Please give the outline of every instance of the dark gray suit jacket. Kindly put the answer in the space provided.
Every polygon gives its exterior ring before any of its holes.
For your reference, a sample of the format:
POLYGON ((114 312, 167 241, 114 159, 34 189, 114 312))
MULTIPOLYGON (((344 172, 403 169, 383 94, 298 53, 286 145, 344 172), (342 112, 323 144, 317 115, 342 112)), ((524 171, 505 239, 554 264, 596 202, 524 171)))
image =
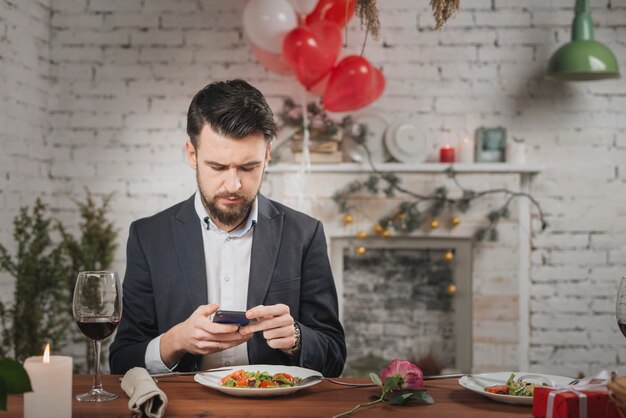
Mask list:
MULTIPOLYGON (((254 229, 247 301, 247 307, 282 303, 289 306, 291 315, 300 324, 302 346, 298 356, 291 357, 280 351, 269 347, 261 333, 256 333, 248 343, 248 356, 251 364, 279 364, 300 366, 317 370, 326 376, 338 376, 342 371, 346 356, 345 339, 343 329, 338 319, 338 303, 322 225, 319 221, 259 195, 258 202, 258 221, 254 229)), ((127 247, 127 267, 123 286, 124 306, 122 318, 114 341, 110 348, 110 366, 112 373, 122 374, 134 366, 145 367, 145 350, 151 340, 187 318, 199 306, 207 303, 207 283, 201 227, 193 197, 151 217, 131 223, 127 247)), ((201 356, 186 354, 176 368, 180 371, 199 370, 201 356)))

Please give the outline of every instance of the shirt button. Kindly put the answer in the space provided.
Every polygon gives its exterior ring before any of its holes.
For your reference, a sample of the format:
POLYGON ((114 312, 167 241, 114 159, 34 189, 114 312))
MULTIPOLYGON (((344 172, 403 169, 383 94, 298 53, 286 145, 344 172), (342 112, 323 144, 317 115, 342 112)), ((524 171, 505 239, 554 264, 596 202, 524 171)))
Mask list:
POLYGON ((224 280, 228 282, 229 280, 230 282, 230 277, 229 276, 225 276, 224 280))
POLYGON ((232 364, 228 361, 227 360, 224 364, 224 366, 228 367, 229 366, 232 364))

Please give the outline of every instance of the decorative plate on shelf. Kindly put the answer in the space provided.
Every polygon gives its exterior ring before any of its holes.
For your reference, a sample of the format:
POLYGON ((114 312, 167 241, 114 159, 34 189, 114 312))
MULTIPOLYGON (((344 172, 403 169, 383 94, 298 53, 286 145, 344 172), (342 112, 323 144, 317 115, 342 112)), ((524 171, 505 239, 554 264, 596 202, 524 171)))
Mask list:
POLYGON ((484 388, 496 385, 504 385, 507 381, 512 373, 515 374, 516 378, 527 376, 527 378, 523 378, 523 382, 539 383, 537 384, 548 383, 552 386, 556 385, 563 386, 568 385, 573 379, 568 377, 543 374, 535 374, 515 371, 517 372, 504 372, 477 374, 465 376, 461 377, 458 381, 460 385, 467 389, 496 401, 505 403, 523 405, 533 405, 533 396, 519 396, 499 394, 486 392, 484 388))
POLYGON ((321 380, 314 381, 301 386, 270 388, 229 387, 220 385, 221 379, 237 370, 242 369, 248 372, 266 372, 270 374, 283 373, 287 373, 295 377, 304 378, 315 375, 322 376, 318 371, 293 366, 271 365, 261 365, 252 365, 236 366, 230 370, 211 372, 213 373, 199 373, 194 376, 195 381, 205 386, 212 388, 229 395, 247 397, 267 397, 287 395, 312 386, 321 382, 321 380))
MULTIPOLYGON (((380 163, 388 160, 388 155, 383 144, 383 137, 389 123, 382 114, 374 112, 365 112, 353 115, 355 124, 361 124, 365 125, 367 129, 366 140, 366 144, 372 155, 372 161, 375 163, 380 163)), ((356 162, 367 163, 367 154, 365 150, 351 138, 345 138, 342 144, 342 150, 350 159, 356 162)), ((358 134, 358 131, 353 133, 358 134)))
POLYGON ((427 158, 431 150, 431 145, 426 132, 410 120, 402 120, 391 123, 385 133, 385 145, 390 155, 399 162, 410 163, 417 163, 424 162, 427 158))

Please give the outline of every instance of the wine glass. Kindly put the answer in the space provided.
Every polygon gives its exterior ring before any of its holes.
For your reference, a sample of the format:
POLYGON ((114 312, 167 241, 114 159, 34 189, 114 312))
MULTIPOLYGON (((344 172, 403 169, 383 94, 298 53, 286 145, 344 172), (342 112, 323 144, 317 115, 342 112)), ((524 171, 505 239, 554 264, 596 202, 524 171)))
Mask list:
POLYGON ((83 334, 92 340, 95 354, 94 365, 94 377, 91 391, 76 396, 77 400, 83 402, 102 402, 116 399, 119 395, 104 390, 102 386, 100 367, 100 341, 111 335, 119 323, 122 312, 122 290, 117 273, 108 271, 86 271, 78 274, 73 297, 73 312, 74 318, 83 334))
POLYGON ((619 328, 622 333, 626 336, 626 277, 623 277, 620 283, 617 296, 616 309, 616 316, 619 328))

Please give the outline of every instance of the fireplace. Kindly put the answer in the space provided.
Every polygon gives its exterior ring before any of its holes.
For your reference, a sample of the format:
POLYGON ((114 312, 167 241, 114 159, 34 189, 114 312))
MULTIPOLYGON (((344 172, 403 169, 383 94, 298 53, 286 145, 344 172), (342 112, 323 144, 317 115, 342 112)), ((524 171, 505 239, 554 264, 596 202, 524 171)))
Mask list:
MULTIPOLYGON (((453 349, 450 342, 425 342, 425 349, 438 344, 454 353, 447 361, 454 359, 455 369, 474 372, 483 372, 501 370, 528 370, 529 332, 530 241, 531 221, 528 200, 520 199, 511 207, 510 217, 499 221, 497 242, 471 242, 477 228, 484 225, 486 212, 500 205, 503 197, 493 194, 475 202, 470 210, 462 214, 462 224, 449 228, 444 216, 438 229, 424 228, 408 234, 392 233, 392 237, 381 239, 371 230, 384 214, 389 214, 400 202, 402 197, 356 195, 351 212, 354 222, 345 224, 333 199, 335 191, 347 186, 356 179, 365 180, 370 173, 369 167, 356 164, 343 164, 313 165, 313 170, 304 176, 300 174, 301 165, 279 164, 268 168, 262 190, 267 196, 322 220, 339 295, 342 320, 348 320, 344 281, 351 279, 344 274, 345 254, 352 252, 356 246, 365 245, 371 257, 374 251, 397 245, 400 250, 416 251, 427 248, 437 260, 436 251, 453 250, 456 256, 452 267, 457 293, 450 301, 452 315, 455 325, 452 332, 455 337, 453 349), (356 238, 362 231, 369 235, 363 242, 356 238)), ((529 193, 532 176, 541 171, 541 167, 531 165, 513 166, 504 163, 492 164, 454 164, 459 180, 464 186, 480 190, 500 188, 529 193)), ((439 164, 409 164, 388 163, 377 165, 380 172, 397 172, 406 188, 427 193, 442 185, 450 190, 451 196, 460 193, 454 181, 444 172, 451 166, 439 164)), ((359 337, 368 345, 385 332, 395 332, 402 337, 408 325, 394 328, 383 322, 375 326, 371 337, 359 337)), ((355 348, 351 341, 352 325, 348 333, 350 362, 355 348)), ((385 357, 424 354, 407 352, 385 353, 385 357)))
POLYGON ((471 244, 470 239, 392 238, 371 238, 364 240, 334 237, 331 241, 331 261, 338 291, 340 316, 346 331, 348 357, 344 376, 366 376, 395 358, 415 360, 437 372, 442 368, 470 372, 472 367, 471 244), (367 250, 361 256, 354 250, 363 245, 367 250), (446 260, 446 253, 453 254, 453 260, 446 260))

